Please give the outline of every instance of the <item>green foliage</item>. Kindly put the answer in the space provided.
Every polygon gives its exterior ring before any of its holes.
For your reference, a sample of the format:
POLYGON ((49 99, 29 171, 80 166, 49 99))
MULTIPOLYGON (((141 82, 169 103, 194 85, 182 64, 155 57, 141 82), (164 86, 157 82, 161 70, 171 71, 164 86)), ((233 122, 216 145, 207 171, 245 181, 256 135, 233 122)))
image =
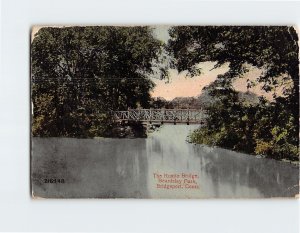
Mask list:
POLYGON ((206 126, 200 128, 189 135, 189 141, 195 143, 222 147, 251 154, 257 154, 272 158, 279 159, 299 160, 298 142, 297 133, 297 125, 294 125, 295 118, 293 120, 292 112, 287 110, 285 105, 279 101, 271 103, 261 99, 260 103, 256 105, 246 105, 240 101, 236 101, 237 92, 230 90, 231 94, 227 93, 212 105, 208 109, 209 118, 208 116, 206 126))
POLYGON ((113 123, 109 113, 114 110, 124 110, 138 106, 149 107, 150 96, 149 91, 154 87, 154 83, 147 76, 152 73, 152 65, 157 61, 162 49, 162 44, 154 38, 150 27, 73 27, 55 28, 47 27, 39 30, 32 42, 31 49, 32 92, 33 110, 33 121, 32 132, 34 136, 53 136, 86 137, 99 136, 107 134, 113 123))
POLYGON ((289 96, 290 100, 287 107, 293 109, 293 115, 298 115, 299 95, 299 70, 298 53, 299 49, 298 42, 298 36, 294 27, 280 26, 206 26, 202 27, 196 26, 180 26, 170 28, 170 39, 167 46, 170 54, 173 55, 173 65, 181 71, 188 70, 193 77, 195 66, 198 62, 213 61, 217 62, 215 69, 228 62, 230 70, 218 78, 223 79, 223 86, 230 85, 231 79, 240 75, 247 71, 243 65, 246 63, 265 70, 264 74, 256 78, 264 84, 263 89, 269 92, 272 87, 279 85, 277 77, 284 74, 288 74, 294 84, 291 92, 289 96))
POLYGON ((168 43, 168 50, 173 57, 173 66, 179 69, 179 71, 188 70, 191 76, 195 75, 195 66, 200 62, 211 61, 216 62, 215 68, 229 62, 229 71, 222 75, 218 76, 217 80, 209 87, 209 92, 216 100, 208 106, 209 114, 207 125, 191 134, 190 138, 191 142, 220 146, 249 153, 261 154, 278 159, 287 158, 293 160, 299 160, 298 149, 299 139, 299 85, 298 37, 294 27, 278 26, 265 27, 261 26, 210 26, 202 27, 193 26, 189 27, 172 27, 170 31, 170 39, 168 43), (245 64, 249 64, 264 71, 262 75, 257 77, 257 81, 263 84, 263 89, 267 92, 282 85, 277 78, 282 75, 287 75, 293 84, 291 90, 286 90, 287 98, 278 97, 271 103, 262 98, 258 104, 246 104, 238 100, 238 94, 232 89, 232 80, 247 72, 245 64))

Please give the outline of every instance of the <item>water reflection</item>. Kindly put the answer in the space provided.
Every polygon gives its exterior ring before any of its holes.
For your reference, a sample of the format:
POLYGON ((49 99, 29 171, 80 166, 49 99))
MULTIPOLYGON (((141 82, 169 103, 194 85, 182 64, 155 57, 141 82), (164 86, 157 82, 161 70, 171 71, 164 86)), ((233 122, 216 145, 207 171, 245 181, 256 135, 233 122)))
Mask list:
POLYGON ((147 141, 147 147, 149 166, 148 182, 151 186, 150 191, 152 197, 159 197, 172 198, 176 197, 203 198, 244 198, 275 197, 294 196, 298 193, 299 173, 298 168, 290 164, 285 163, 269 159, 259 159, 253 156, 239 153, 219 148, 214 148, 186 143, 183 139, 183 135, 187 135, 189 130, 193 130, 195 126, 189 126, 179 125, 174 127, 166 125, 161 131, 153 134, 147 141), (199 174, 200 190, 157 190, 150 174, 157 171, 172 173, 188 172, 199 174), (161 144, 161 151, 151 150, 153 147, 157 148, 157 144, 161 144))
POLYGON ((33 188, 35 195, 45 197, 90 197, 113 198, 225 198, 289 197, 298 194, 299 174, 298 168, 290 164, 268 159, 259 159, 252 156, 234 152, 223 149, 190 144, 185 141, 188 132, 197 127, 193 125, 165 125, 150 135, 147 139, 84 139, 52 138, 33 138, 32 163, 33 188), (154 177, 153 173, 166 173, 171 174, 190 173, 198 175, 199 189, 160 189, 156 188, 157 181, 154 177), (58 178, 65 177, 65 184, 43 184, 43 178, 58 178))
POLYGON ((143 139, 124 139, 120 140, 116 139, 80 139, 58 138, 34 138, 32 149, 32 185, 35 196, 44 197, 79 198, 131 198, 135 197, 140 198, 148 198, 146 173, 147 172, 146 141, 143 139), (42 182, 44 178, 64 178, 65 184, 52 184, 42 182), (139 148, 133 151, 132 148, 139 148), (50 166, 54 163, 55 166, 50 166))

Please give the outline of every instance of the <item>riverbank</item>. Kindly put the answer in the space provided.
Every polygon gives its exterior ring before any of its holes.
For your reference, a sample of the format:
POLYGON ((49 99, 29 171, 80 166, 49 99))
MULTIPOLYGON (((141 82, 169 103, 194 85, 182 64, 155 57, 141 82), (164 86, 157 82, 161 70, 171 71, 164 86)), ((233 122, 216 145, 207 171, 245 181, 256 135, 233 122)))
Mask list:
POLYGON ((231 134, 232 138, 229 138, 225 131, 215 132, 211 131, 207 126, 205 127, 196 129, 187 136, 187 142, 200 145, 206 145, 211 147, 215 147, 222 148, 242 153, 248 154, 257 158, 261 158, 272 159, 293 164, 299 166, 299 149, 297 146, 293 145, 287 143, 279 145, 271 141, 265 143, 261 143, 261 141, 256 141, 252 139, 251 143, 247 142, 244 137, 243 140, 238 140, 237 134, 231 134), (267 147, 263 150, 257 149, 262 147, 264 146, 267 147), (276 154, 272 153, 277 150, 276 154))

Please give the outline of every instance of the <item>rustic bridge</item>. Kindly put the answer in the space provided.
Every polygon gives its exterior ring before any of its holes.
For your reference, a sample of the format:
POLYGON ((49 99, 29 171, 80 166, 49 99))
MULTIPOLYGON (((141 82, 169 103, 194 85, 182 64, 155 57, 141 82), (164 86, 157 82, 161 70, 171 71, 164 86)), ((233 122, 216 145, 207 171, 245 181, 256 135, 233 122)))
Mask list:
POLYGON ((114 111, 113 116, 116 121, 124 122, 129 121, 139 121, 145 123, 157 123, 161 124, 166 123, 172 123, 177 124, 175 123, 198 124, 203 124, 205 120, 206 116, 206 112, 201 109, 130 109, 126 111, 114 111))

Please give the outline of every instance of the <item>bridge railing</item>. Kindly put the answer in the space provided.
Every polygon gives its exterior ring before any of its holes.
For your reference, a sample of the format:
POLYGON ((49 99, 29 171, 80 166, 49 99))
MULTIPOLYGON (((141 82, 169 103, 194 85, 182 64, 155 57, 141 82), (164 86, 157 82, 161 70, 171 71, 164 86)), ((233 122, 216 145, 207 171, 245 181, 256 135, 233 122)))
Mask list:
POLYGON ((127 121, 160 122, 182 122, 195 123, 199 123, 204 120, 205 120, 206 116, 206 111, 201 109, 130 109, 126 111, 117 111, 113 112, 114 119, 118 121, 127 121))

